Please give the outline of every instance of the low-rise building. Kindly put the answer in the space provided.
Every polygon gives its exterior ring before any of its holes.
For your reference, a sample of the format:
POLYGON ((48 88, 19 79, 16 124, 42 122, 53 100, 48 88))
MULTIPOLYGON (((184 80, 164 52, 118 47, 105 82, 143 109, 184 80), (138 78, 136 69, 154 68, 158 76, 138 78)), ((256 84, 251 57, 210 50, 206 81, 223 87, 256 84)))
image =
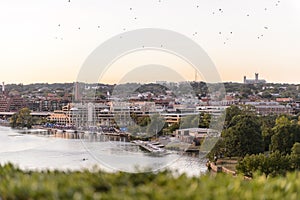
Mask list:
POLYGON ((220 134, 216 131, 212 129, 204 128, 187 128, 185 129, 180 129, 176 130, 176 137, 181 140, 180 141, 188 143, 191 143, 197 141, 201 141, 205 138, 209 136, 212 137, 218 137, 219 135, 220 134))
POLYGON ((48 119, 58 125, 69 125, 70 123, 70 119, 64 111, 60 110, 55 110, 53 113, 52 112, 48 118, 48 119))
POLYGON ((293 110, 291 106, 287 105, 281 105, 277 102, 246 102, 245 105, 250 105, 254 106, 257 113, 261 115, 278 114, 292 114, 293 110))

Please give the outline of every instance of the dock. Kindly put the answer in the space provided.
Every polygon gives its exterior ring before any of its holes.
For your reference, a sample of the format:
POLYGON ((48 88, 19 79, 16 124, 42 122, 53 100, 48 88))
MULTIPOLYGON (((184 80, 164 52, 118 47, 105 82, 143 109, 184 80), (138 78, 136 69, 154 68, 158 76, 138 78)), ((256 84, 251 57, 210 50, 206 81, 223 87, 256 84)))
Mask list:
POLYGON ((139 146, 143 149, 151 153, 164 153, 167 151, 161 147, 163 147, 164 146, 158 143, 153 143, 145 141, 138 140, 135 140, 131 142, 139 146))

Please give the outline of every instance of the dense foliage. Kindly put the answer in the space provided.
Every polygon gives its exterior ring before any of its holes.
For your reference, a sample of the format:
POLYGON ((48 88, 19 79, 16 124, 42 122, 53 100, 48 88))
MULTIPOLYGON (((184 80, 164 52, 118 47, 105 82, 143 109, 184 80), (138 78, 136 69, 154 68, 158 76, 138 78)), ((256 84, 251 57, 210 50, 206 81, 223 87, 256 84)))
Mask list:
POLYGON ((257 172, 263 174, 267 176, 272 175, 270 176, 285 175, 287 172, 292 171, 299 170, 300 166, 300 143, 295 143, 291 149, 291 154, 287 154, 281 153, 278 150, 269 154, 270 155, 263 154, 253 155, 255 154, 245 156, 238 164, 236 167, 238 171, 243 173, 244 175, 252 177, 253 173, 257 172))
POLYGON ((288 172, 295 171, 300 169, 300 122, 298 117, 288 116, 283 115, 279 116, 272 115, 266 116, 258 116, 254 114, 251 107, 243 106, 231 106, 226 111, 225 121, 221 139, 216 144, 212 150, 208 155, 208 159, 213 160, 217 156, 239 157, 240 161, 236 168, 240 172, 245 175, 251 177, 255 173, 263 174, 266 176, 271 176, 284 175, 288 172))
POLYGON ((291 152, 292 145, 296 142, 300 142, 300 127, 298 123, 292 120, 289 120, 286 116, 282 116, 276 119, 276 124, 273 129, 273 135, 271 138, 271 150, 274 151, 278 150, 279 151, 286 154, 291 152))
POLYGON ((282 115, 278 116, 274 115, 264 116, 259 116, 254 113, 252 106, 234 106, 227 108, 222 136, 220 140, 209 155, 210 159, 213 154, 221 154, 227 156, 234 156, 243 157, 247 154, 256 154, 269 151, 273 152, 278 151, 283 154, 290 154, 292 146, 297 142, 300 142, 300 120, 296 117, 282 115))
POLYGON ((223 132, 224 138, 224 143, 226 150, 226 156, 237 156, 241 157, 247 154, 255 154, 263 152, 263 139, 261 133, 260 125, 258 120, 255 115, 244 114, 246 115, 239 115, 234 117, 232 123, 235 124, 223 132))
POLYGON ((234 106, 227 108, 225 116, 224 128, 222 133, 221 138, 216 145, 208 155, 209 158, 211 158, 215 155, 221 155, 231 157, 242 157, 248 154, 255 154, 260 153, 264 151, 264 142, 261 129, 261 123, 258 116, 254 114, 253 108, 250 106, 234 106))
POLYGON ((272 153, 268 156, 267 156, 263 154, 253 155, 255 154, 245 156, 239 163, 236 168, 239 172, 241 172, 245 175, 251 177, 253 176, 253 173, 257 172, 263 174, 267 176, 272 175, 270 176, 285 175, 287 172, 292 170, 291 165, 292 167, 292 163, 290 157, 287 155, 280 154, 279 151, 275 151, 277 152, 272 153))
POLYGON ((31 111, 27 108, 22 108, 19 112, 15 113, 10 119, 10 124, 12 128, 31 128, 33 124, 33 120, 31 115, 30 114, 31 111))
POLYGON ((8 164, 0 167, 0 195, 2 200, 11 199, 165 199, 192 199, 221 200, 244 199, 285 199, 294 200, 299 199, 300 180, 297 173, 289 174, 285 177, 267 178, 264 176, 257 177, 252 180, 245 180, 242 176, 234 177, 223 174, 217 174, 215 177, 209 174, 198 177, 188 177, 184 174, 175 176, 168 172, 131 174, 127 173, 119 172, 111 174, 95 170, 94 172, 86 171, 79 172, 77 171, 72 172, 48 171, 41 172, 31 171, 23 171, 8 164))

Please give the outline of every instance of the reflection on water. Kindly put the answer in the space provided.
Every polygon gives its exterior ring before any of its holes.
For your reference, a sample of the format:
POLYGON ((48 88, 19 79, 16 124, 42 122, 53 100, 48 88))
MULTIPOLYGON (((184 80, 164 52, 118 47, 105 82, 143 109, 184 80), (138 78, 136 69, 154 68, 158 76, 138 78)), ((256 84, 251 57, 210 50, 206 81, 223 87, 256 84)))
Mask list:
POLYGON ((166 168, 182 173, 186 173, 190 175, 197 175, 206 172, 205 160, 201 160, 198 156, 194 156, 180 155, 175 153, 171 153, 161 156, 155 156, 145 152, 136 145, 126 141, 125 138, 116 137, 115 139, 109 138, 105 135, 84 137, 84 139, 70 139, 56 138, 52 136, 33 134, 21 134, 16 131, 6 127, 0 127, 0 157, 1 163, 11 162, 25 169, 49 169, 74 170, 86 168, 90 169, 96 166, 101 169, 112 172, 112 171, 119 170, 130 172, 136 172, 136 169, 143 171, 147 169, 157 170, 166 168))

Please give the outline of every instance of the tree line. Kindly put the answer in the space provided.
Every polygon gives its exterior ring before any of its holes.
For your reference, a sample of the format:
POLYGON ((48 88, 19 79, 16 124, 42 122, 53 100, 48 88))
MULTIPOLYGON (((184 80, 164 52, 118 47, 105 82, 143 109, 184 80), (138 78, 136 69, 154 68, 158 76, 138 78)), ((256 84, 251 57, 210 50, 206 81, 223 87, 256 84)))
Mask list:
POLYGON ((29 129, 32 128, 33 125, 40 125, 45 124, 48 120, 45 118, 38 117, 30 115, 31 111, 29 108, 26 107, 21 109, 10 117, 9 121, 10 127, 15 128, 25 128, 29 129))
POLYGON ((236 157, 241 158, 237 169, 244 174, 251 175, 254 171, 261 170, 265 174, 283 174, 288 171, 298 169, 298 158, 300 155, 296 150, 300 141, 300 123, 297 117, 283 115, 277 116, 273 115, 265 116, 258 116, 252 106, 234 106, 227 108, 225 117, 224 128, 221 135, 221 139, 217 143, 208 156, 212 160, 214 156, 223 157, 236 157), (271 166, 277 166, 273 169, 269 169, 271 166))

